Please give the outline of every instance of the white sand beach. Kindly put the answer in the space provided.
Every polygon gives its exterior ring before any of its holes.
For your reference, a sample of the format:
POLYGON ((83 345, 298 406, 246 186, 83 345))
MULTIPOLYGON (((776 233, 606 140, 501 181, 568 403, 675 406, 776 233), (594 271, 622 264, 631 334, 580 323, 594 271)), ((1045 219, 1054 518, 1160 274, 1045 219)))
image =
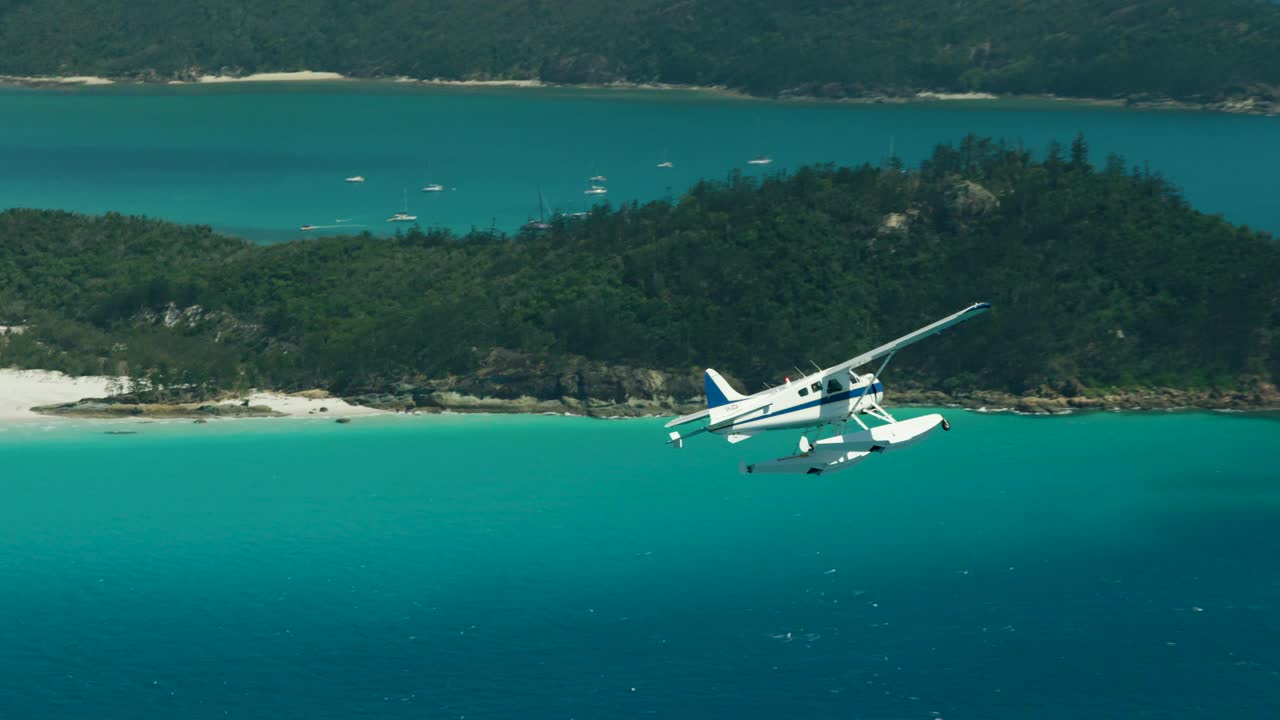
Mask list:
POLYGON ((991 93, 981 92, 945 93, 926 91, 916 92, 915 98, 923 100, 941 100, 945 101, 968 100, 995 100, 999 97, 991 93))
POLYGON ((100 376, 72 377, 56 371, 0 369, 0 421, 27 420, 44 417, 31 411, 30 407, 76 401, 84 398, 105 396, 112 378, 100 376))
MULTIPOLYGON (((105 397, 113 378, 101 376, 74 377, 56 371, 36 370, 0 369, 0 422, 47 419, 47 417, 31 411, 31 407, 73 402, 83 399, 105 397)), ((291 416, 327 415, 337 417, 382 414, 386 411, 350 404, 338 398, 323 397, 321 393, 290 394, 255 391, 243 397, 223 400, 217 404, 234 405, 247 399, 250 405, 266 405, 278 412, 291 416), (328 409, 322 414, 321 407, 328 409)))
POLYGON ((0 76, 0 82, 5 82, 25 84, 54 84, 77 85, 106 85, 115 84, 113 79, 96 76, 0 76))
POLYGON ((351 404, 339 398, 327 397, 308 397, 303 394, 288 394, 269 392, 254 392, 240 399, 223 401, 219 404, 235 404, 247 399, 251 406, 262 405, 268 406, 276 411, 292 417, 316 415, 328 415, 336 417, 345 417, 386 414, 387 411, 351 404), (321 408, 328 408, 322 414, 321 408))
POLYGON ((197 78, 198 83, 268 82, 324 81, 347 80, 346 76, 339 73, 316 71, 297 71, 293 72, 283 72, 257 73, 241 77, 222 75, 204 75, 197 78))

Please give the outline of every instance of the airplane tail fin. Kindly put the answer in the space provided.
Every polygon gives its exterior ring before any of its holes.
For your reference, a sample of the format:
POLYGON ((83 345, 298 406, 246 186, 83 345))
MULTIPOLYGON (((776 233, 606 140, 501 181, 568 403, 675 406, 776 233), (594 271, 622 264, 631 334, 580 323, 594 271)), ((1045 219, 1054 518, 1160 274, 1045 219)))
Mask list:
POLYGON ((733 389, 718 372, 712 369, 706 369, 704 382, 706 398, 708 408, 712 409, 738 401, 745 397, 733 389))

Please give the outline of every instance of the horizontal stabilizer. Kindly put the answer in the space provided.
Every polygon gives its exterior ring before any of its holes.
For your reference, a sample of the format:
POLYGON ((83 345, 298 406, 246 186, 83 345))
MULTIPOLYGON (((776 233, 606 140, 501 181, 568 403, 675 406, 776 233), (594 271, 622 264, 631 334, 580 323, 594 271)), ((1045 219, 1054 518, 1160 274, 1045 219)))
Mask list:
POLYGON ((707 417, 710 412, 709 408, 691 414, 678 417, 666 423, 663 427, 669 428, 697 421, 707 417))

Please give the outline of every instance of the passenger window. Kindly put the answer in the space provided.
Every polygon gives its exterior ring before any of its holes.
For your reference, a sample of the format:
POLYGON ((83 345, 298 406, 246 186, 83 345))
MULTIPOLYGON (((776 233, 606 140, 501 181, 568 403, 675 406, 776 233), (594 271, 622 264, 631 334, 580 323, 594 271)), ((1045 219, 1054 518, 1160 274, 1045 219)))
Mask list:
POLYGON ((838 380, 834 378, 829 378, 827 386, 827 394, 833 394, 841 392, 843 388, 838 380))
POLYGON ((816 393, 820 393, 822 389, 821 382, 816 382, 811 385, 811 390, 816 393))
POLYGON ((798 393, 800 397, 804 397, 808 395, 810 391, 806 388, 801 388, 798 393))

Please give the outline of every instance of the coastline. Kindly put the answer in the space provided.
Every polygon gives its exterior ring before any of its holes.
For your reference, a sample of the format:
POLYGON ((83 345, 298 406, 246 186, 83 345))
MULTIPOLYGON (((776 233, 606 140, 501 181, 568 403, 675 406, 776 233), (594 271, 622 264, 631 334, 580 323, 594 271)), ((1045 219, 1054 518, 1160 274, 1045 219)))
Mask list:
POLYGON ((57 371, 0 369, 0 423, 39 421, 55 416, 93 419, 150 418, 220 419, 252 417, 291 417, 328 416, 339 418, 386 414, 382 409, 352 404, 321 391, 310 391, 290 394, 279 392, 253 390, 246 393, 229 394, 216 400, 183 403, 102 402, 98 401, 109 396, 113 386, 128 379, 99 376, 70 376, 57 371))
MULTIPOLYGON (((213 75, 202 75, 197 77, 194 82, 198 84, 230 83, 271 82, 293 82, 342 81, 350 79, 338 73, 315 71, 296 71, 292 72, 278 72, 256 73, 245 76, 213 75)), ((172 80, 167 84, 182 84, 187 81, 172 80)))
MULTIPOLYGON (((128 397, 105 402, 113 377, 72 377, 56 371, 0 369, 0 423, 26 422, 56 417, 84 419, 181 419, 206 420, 254 417, 330 417, 335 419, 406 412, 421 414, 544 414, 607 418, 669 417, 704 409, 703 398, 629 397, 624 400, 567 397, 542 398, 525 395, 514 397, 484 397, 447 389, 418 395, 373 395, 334 397, 321 390, 288 393, 256 390, 205 402, 144 403, 128 397)), ((981 390, 955 394, 919 389, 890 390, 885 403, 887 407, 950 407, 982 412, 1004 412, 1045 416, 1097 411, 1143 412, 1194 411, 1268 412, 1280 411, 1280 389, 1264 384, 1254 390, 1225 392, 1163 388, 1120 389, 1070 397, 1057 394, 1021 395, 981 390)))
POLYGON ((1280 102, 1258 97, 1249 97, 1209 102, 1193 102, 1140 94, 1114 98, 1079 97, 1050 94, 997 94, 979 91, 961 92, 918 90, 909 94, 872 94, 856 97, 826 97, 782 91, 777 96, 758 96, 725 86, 706 86, 618 80, 604 83, 565 84, 533 79, 504 78, 490 79, 415 78, 407 76, 351 76, 329 71, 300 70, 232 75, 195 74, 178 77, 30 76, 0 75, 0 85, 36 88, 55 88, 98 87, 116 85, 214 85, 329 82, 348 83, 390 83, 428 87, 671 91, 696 93, 719 97, 767 102, 796 102, 826 104, 850 104, 975 103, 1017 102, 1066 104, 1085 107, 1148 111, 1215 112, 1270 117, 1280 116, 1280 102))
POLYGON ((26 87, 73 86, 90 86, 113 85, 119 82, 126 82, 128 81, 98 76, 22 76, 0 75, 0 85, 13 85, 26 87))
MULTIPOLYGON (((1015 414, 1049 416, 1081 412, 1214 411, 1265 413, 1280 411, 1280 391, 1270 386, 1258 390, 1222 392, 1168 388, 1147 388, 1109 391, 1094 395, 1069 397, 1055 394, 1033 395, 1016 395, 999 391, 981 390, 960 394, 950 394, 935 390, 888 389, 885 407, 949 407, 982 412, 1011 412, 1015 414)), ((593 398, 570 398, 540 399, 527 396, 511 399, 466 395, 455 392, 430 394, 428 404, 413 408, 417 412, 536 414, 561 414, 600 418, 667 417, 705 410, 703 397, 675 399, 668 397, 651 399, 629 398, 622 402, 593 398)))

